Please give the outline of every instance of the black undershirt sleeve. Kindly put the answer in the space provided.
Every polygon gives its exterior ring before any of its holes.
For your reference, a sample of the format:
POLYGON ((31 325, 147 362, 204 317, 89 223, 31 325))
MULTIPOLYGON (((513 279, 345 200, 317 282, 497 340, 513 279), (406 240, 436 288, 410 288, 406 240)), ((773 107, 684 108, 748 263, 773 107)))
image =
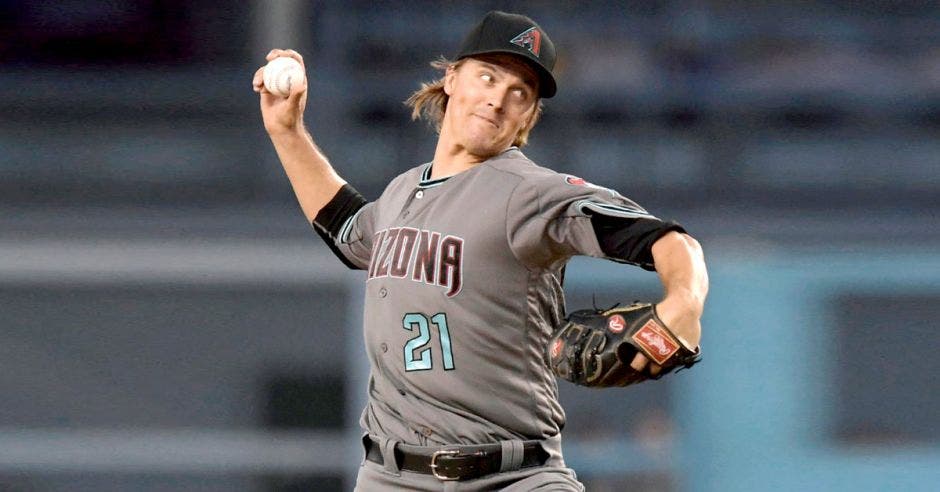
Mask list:
POLYGON ((348 184, 344 184, 332 199, 320 210, 312 223, 316 231, 335 255, 350 269, 360 269, 356 265, 349 261, 346 257, 337 247, 335 243, 343 226, 347 220, 367 204, 366 199, 348 184))
POLYGON ((600 246, 605 255, 611 258, 637 265, 649 271, 656 271, 652 255, 652 246, 656 241, 667 233, 673 231, 684 233, 684 227, 674 222, 666 222, 651 218, 628 218, 608 216, 596 214, 591 217, 591 221, 600 246))

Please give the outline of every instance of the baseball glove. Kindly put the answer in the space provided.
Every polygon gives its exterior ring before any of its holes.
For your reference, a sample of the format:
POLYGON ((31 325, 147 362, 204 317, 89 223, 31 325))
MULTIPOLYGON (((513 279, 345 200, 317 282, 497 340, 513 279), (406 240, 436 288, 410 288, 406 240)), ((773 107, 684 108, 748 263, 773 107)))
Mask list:
POLYGON ((661 377, 680 367, 688 368, 700 361, 700 347, 689 347, 681 338, 676 336, 659 318, 654 305, 646 303, 635 303, 629 306, 605 310, 591 309, 575 311, 567 317, 563 326, 556 331, 549 345, 548 355, 551 368, 558 377, 582 386, 597 387, 626 386, 661 377), (642 371, 634 370, 630 364, 638 350, 651 361, 642 371), (653 362, 661 367, 661 371, 654 376, 650 371, 653 362))

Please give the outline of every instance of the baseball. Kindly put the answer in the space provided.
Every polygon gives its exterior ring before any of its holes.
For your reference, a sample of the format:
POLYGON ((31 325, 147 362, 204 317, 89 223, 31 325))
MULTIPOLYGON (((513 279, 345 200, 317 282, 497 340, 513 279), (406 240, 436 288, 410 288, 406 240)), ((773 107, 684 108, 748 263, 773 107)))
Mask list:
POLYGON ((263 79, 265 88, 273 94, 283 97, 289 97, 292 85, 302 83, 305 77, 304 70, 300 63, 294 59, 289 57, 279 57, 268 62, 264 69, 263 79))

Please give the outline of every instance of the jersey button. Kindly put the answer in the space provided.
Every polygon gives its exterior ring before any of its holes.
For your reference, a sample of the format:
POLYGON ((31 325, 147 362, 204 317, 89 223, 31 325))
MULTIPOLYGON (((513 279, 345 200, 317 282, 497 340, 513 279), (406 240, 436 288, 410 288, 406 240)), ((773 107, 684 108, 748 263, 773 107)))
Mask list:
POLYGON ((380 344, 380 348, 383 353, 388 351, 388 347, 387 343, 384 343, 384 342, 380 344))
POLYGON ((425 437, 429 437, 432 436, 433 432, 432 429, 431 429, 427 427, 423 427, 421 430, 421 432, 425 437))
POLYGON ((379 297, 384 298, 386 297, 388 293, 387 289, 383 287, 383 288, 380 289, 378 293, 379 297))
POLYGON ((415 198, 420 199, 424 196, 423 190, 418 190, 415 194, 415 198))

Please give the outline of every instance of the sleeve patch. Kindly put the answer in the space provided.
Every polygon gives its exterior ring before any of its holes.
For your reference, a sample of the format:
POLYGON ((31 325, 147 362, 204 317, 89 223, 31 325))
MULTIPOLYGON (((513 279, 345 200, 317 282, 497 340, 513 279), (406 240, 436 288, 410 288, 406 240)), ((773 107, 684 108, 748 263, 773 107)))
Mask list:
POLYGON ((587 186, 588 182, 582 178, 570 175, 566 176, 566 182, 569 184, 579 186, 587 186))

